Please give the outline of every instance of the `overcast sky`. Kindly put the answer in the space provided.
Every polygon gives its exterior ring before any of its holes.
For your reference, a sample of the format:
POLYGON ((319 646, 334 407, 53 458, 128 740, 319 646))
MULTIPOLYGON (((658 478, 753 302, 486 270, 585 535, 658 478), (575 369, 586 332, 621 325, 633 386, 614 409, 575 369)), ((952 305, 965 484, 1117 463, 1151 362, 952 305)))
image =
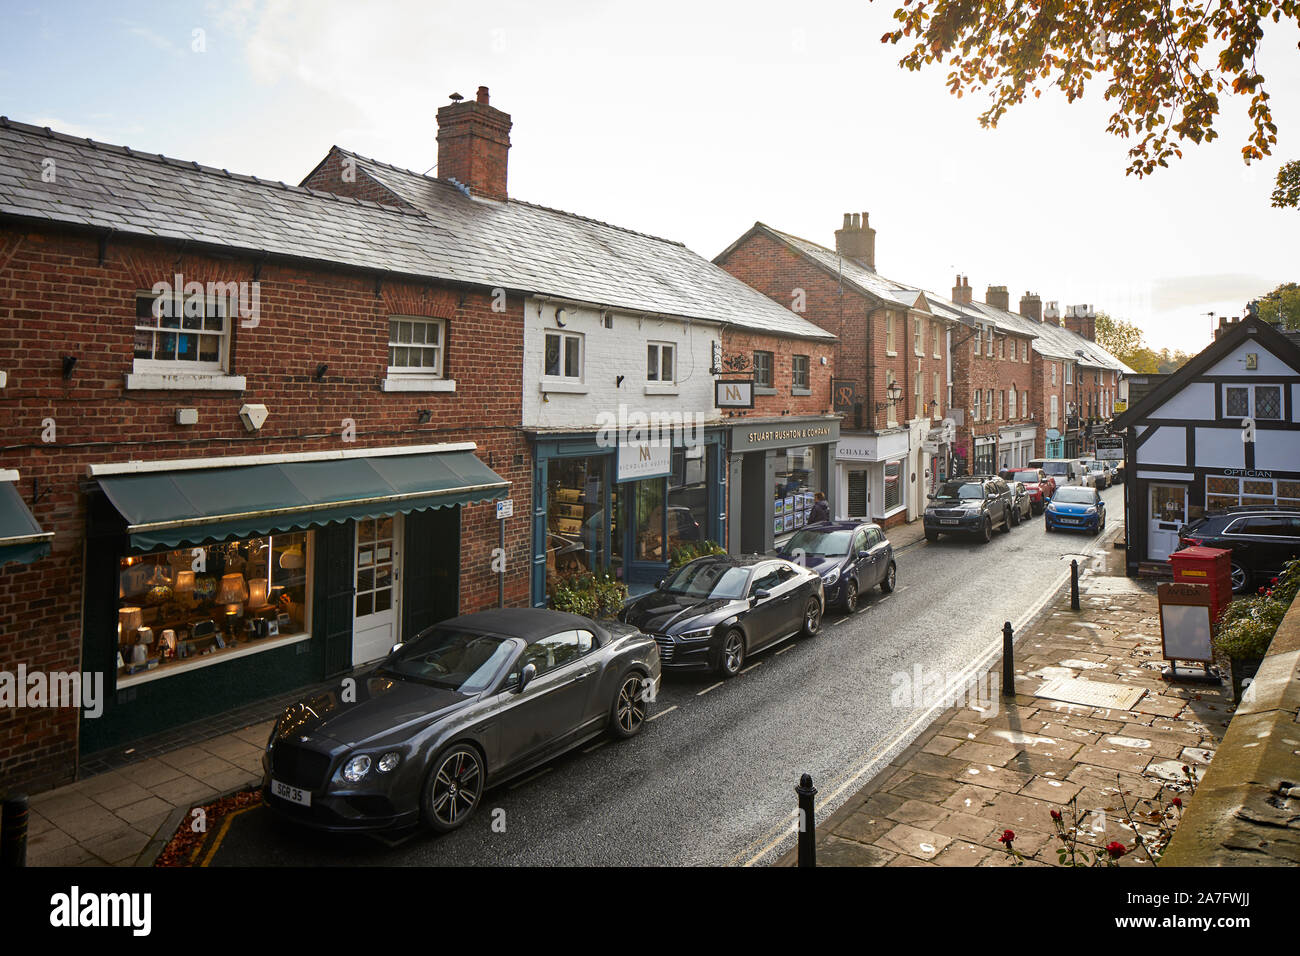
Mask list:
POLYGON ((1274 157, 1248 168, 1239 159, 1246 132, 1245 99, 1228 96, 1219 139, 1145 181, 1124 176, 1127 145, 1104 131, 1108 114, 1100 86, 1072 105, 1053 92, 1017 109, 994 131, 979 128, 983 97, 955 99, 944 88, 945 67, 912 73, 896 66, 902 49, 882 44, 895 2, 662 2, 642 4, 553 0, 512 3, 297 2, 33 3, 0 0, 0 112, 17 120, 297 184, 333 144, 422 173, 436 164, 434 111, 455 91, 471 98, 480 84, 513 119, 510 195, 677 240, 711 259, 756 220, 829 246, 845 211, 870 212, 880 273, 950 296, 955 273, 968 274, 978 299, 990 284, 1009 286, 1013 306, 1026 289, 1063 305, 1086 302, 1142 326, 1149 345, 1196 351, 1209 342, 1210 312, 1238 315, 1248 299, 1300 276, 1300 211, 1271 209, 1269 196, 1279 163, 1300 156, 1300 30, 1271 26, 1259 62, 1271 90, 1279 141, 1274 157))

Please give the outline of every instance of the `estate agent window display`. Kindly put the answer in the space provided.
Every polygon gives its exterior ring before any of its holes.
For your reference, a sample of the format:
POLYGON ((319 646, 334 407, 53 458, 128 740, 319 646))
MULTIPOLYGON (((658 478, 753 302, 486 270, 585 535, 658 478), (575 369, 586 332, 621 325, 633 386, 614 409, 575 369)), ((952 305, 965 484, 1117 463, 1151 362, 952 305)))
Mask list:
POLYGON ((118 680, 119 687, 188 670, 202 664, 279 644, 264 639, 300 635, 308 632, 307 610, 309 594, 308 553, 309 533, 297 532, 124 557, 119 559, 118 680))

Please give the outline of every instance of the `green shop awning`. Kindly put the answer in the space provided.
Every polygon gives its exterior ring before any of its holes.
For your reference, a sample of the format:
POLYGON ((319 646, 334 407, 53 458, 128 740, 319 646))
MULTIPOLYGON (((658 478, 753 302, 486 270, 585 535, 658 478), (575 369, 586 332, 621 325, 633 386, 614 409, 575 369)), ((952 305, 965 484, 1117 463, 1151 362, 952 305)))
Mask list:
POLYGON ((5 481, 0 483, 0 567, 10 562, 30 563, 48 554, 53 533, 43 531, 20 496, 15 482, 5 481))
POLYGON ((245 538, 337 522, 493 500, 506 496, 509 483, 476 458, 470 450, 438 453, 362 457, 106 476, 99 478, 101 487, 126 521, 132 549, 174 548, 236 538, 245 538))

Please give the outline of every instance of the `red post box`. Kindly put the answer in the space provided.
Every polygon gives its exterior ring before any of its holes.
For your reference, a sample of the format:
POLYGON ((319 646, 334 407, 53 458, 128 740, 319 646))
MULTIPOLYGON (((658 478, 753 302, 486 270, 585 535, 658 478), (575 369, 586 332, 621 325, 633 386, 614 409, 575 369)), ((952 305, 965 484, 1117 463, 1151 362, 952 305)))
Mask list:
POLYGON ((1222 549, 1195 546, 1171 553, 1169 559, 1176 583, 1208 585, 1213 618, 1216 622, 1233 598, 1231 579, 1231 551, 1222 549))

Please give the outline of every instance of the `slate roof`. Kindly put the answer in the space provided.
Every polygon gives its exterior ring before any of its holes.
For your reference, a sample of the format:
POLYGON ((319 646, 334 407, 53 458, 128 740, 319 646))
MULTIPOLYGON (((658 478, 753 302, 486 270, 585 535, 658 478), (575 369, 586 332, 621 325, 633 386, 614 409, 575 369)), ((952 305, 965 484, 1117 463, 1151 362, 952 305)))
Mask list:
POLYGON ((1033 349, 1044 356, 1074 360, 1090 367, 1106 368, 1133 375, 1132 369, 1097 344, 1064 327, 1034 321, 1018 314, 979 302, 963 305, 939 295, 909 284, 886 278, 855 259, 844 257, 834 250, 759 222, 714 260, 722 260, 753 231, 764 232, 869 296, 910 308, 919 292, 924 294, 933 314, 971 327, 976 322, 991 324, 1001 332, 1031 336, 1033 349), (1084 351, 1086 358, 1080 361, 1075 350, 1084 351))
POLYGON ((402 208, 269 181, 63 134, 0 118, 0 215, 228 248, 358 268, 564 298, 605 307, 711 321, 777 334, 831 340, 834 336, 772 301, 683 245, 517 200, 501 202, 470 198, 450 184, 357 157, 360 165, 416 208, 402 208), (44 183, 41 173, 46 159, 54 160, 54 181, 44 183))

